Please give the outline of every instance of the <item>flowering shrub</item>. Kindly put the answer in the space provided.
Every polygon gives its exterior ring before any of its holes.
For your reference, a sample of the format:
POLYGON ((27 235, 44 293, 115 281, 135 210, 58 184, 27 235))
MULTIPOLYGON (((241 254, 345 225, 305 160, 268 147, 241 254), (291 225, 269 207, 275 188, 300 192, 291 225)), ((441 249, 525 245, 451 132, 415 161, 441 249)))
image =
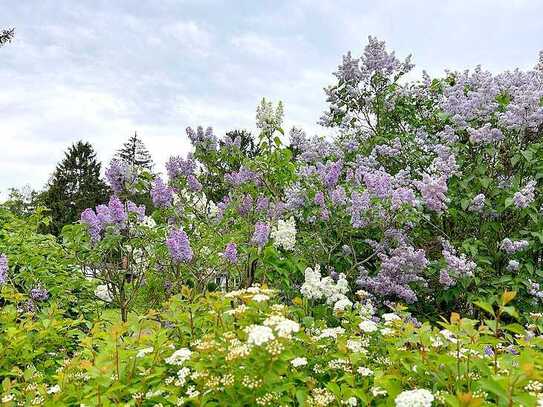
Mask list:
POLYGON ((416 406, 543 405, 541 331, 543 222, 541 188, 543 153, 543 62, 532 70, 493 74, 478 67, 472 71, 448 72, 441 78, 406 79, 413 67, 410 57, 402 60, 371 36, 361 58, 345 55, 326 94, 328 107, 319 122, 334 132, 332 137, 308 137, 302 129, 290 129, 288 144, 283 127, 284 106, 263 99, 256 111, 258 135, 236 130, 218 138, 211 127, 185 130, 194 150, 168 159, 163 176, 114 159, 105 172, 112 193, 107 203, 82 211, 80 223, 64 226, 61 242, 37 232, 40 223, 48 222, 41 209, 24 220, 0 207, 0 324, 2 402, 7 404, 92 405, 381 405, 416 406), (510 304, 514 297, 520 313, 510 304))
MULTIPOLYGON (((97 322, 77 343, 77 347, 25 369, 23 360, 10 360, 12 370, 21 365, 21 374, 13 375, 4 383, 2 399, 9 402, 38 400, 47 405, 95 404, 125 403, 137 405, 157 404, 168 405, 305 405, 309 406, 368 405, 424 406, 437 405, 534 405, 543 398, 542 316, 534 314, 526 327, 514 323, 502 325, 498 334, 496 330, 506 313, 515 314, 509 302, 515 295, 507 291, 496 304, 481 304, 489 313, 489 320, 483 323, 454 314, 438 328, 420 323, 402 310, 367 319, 366 308, 359 305, 339 313, 332 324, 313 319, 311 311, 295 305, 289 307, 277 302, 277 292, 264 286, 254 286, 246 289, 200 296, 188 288, 168 302, 161 313, 151 312, 128 323, 97 322)), ((2 325, 10 334, 1 337, 8 349, 14 353, 13 336, 26 334, 38 324, 27 316, 22 324, 14 324, 14 308, 1 311, 2 325)), ((49 312, 52 323, 47 331, 40 331, 49 341, 52 333, 70 332, 68 322, 49 312)), ((55 349, 55 342, 43 342, 40 346, 55 349)))

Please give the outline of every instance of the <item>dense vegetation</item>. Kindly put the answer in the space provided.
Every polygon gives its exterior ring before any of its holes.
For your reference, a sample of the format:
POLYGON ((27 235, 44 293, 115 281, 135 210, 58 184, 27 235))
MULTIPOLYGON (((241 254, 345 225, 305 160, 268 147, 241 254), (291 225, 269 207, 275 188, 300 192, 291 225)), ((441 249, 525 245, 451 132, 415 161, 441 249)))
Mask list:
POLYGON ((219 140, 211 128, 186 129, 194 152, 169 158, 164 178, 151 166, 124 159, 113 160, 104 173, 112 196, 81 211, 79 222, 65 224, 58 237, 44 234, 50 219, 46 208, 15 214, 13 200, 0 209, 0 373, 2 402, 8 405, 43 405, 346 406, 378 405, 417 406, 543 405, 543 256, 543 54, 533 71, 514 70, 495 75, 478 67, 473 71, 449 72, 442 78, 405 79, 413 67, 409 57, 402 61, 372 37, 359 60, 347 53, 326 92, 329 105, 320 122, 334 132, 334 138, 308 137, 301 129, 293 128, 286 143, 282 105, 263 100, 257 108, 257 138, 244 131, 231 131, 219 140))

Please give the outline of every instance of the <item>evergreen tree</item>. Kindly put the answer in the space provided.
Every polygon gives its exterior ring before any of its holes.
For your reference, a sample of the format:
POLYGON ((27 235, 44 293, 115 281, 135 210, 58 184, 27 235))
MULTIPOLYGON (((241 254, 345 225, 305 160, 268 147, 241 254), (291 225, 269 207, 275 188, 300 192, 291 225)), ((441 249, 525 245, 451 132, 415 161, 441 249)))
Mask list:
POLYGON ((149 170, 152 170, 154 164, 151 155, 145 146, 142 140, 138 137, 137 133, 134 133, 127 142, 123 144, 122 148, 117 152, 116 157, 121 160, 128 164, 133 165, 140 166, 149 170))
POLYGON ((96 154, 90 143, 79 141, 68 148, 64 158, 57 166, 47 186, 46 190, 42 193, 40 201, 50 210, 52 221, 47 231, 53 234, 58 235, 64 225, 72 223, 78 220, 82 211, 89 207, 94 207, 98 204, 103 203, 108 199, 109 189, 101 178, 101 165, 96 159, 96 154))
POLYGON ((15 33, 15 29, 13 28, 11 29, 5 30, 1 30, 0 33, 0 47, 10 42, 11 42, 14 37, 15 33))

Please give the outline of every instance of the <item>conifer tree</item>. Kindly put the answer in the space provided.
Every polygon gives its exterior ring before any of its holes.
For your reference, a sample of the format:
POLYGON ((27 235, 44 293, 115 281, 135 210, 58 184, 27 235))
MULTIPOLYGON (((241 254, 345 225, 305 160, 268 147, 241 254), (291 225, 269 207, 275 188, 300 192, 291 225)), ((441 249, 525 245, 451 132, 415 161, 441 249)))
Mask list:
POLYGON ((151 155, 145 146, 143 142, 135 132, 122 147, 117 151, 116 157, 121 160, 128 164, 133 165, 139 166, 147 169, 152 170, 154 164, 151 155))
POLYGON ((0 47, 10 42, 11 42, 14 37, 15 33, 15 29, 13 28, 11 29, 5 29, 0 31, 0 47))
POLYGON ((50 210, 52 221, 47 231, 58 236, 64 225, 72 223, 78 220, 82 211, 89 207, 94 207, 98 204, 103 203, 108 199, 109 189, 101 177, 101 164, 97 161, 95 152, 90 143, 79 141, 68 148, 64 158, 57 166, 49 182, 46 190, 42 193, 40 201, 50 210))

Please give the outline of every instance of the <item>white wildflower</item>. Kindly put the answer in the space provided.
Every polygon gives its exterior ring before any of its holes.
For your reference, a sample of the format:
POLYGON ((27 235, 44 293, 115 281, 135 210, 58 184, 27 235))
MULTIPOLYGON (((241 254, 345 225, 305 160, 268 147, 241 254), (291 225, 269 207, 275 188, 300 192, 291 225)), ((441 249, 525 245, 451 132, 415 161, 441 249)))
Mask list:
POLYGON ((370 320, 365 320, 361 322, 360 321, 359 328, 364 332, 369 333, 377 331, 378 328, 376 323, 370 320))
POLYGON ((192 353, 189 349, 185 348, 180 348, 182 349, 177 350, 169 357, 165 359, 166 364, 176 365, 180 366, 181 365, 186 361, 190 359, 192 353))
POLYGON ((154 348, 152 347, 146 347, 148 348, 144 348, 138 351, 136 355, 137 358, 141 358, 145 356, 145 355, 153 352, 154 350, 154 348))
POLYGON ((434 397, 431 392, 425 389, 416 389, 414 390, 404 391, 397 396, 395 400, 396 407, 431 407, 434 397))
POLYGON ((253 325, 246 328, 248 336, 248 343, 259 346, 274 339, 276 339, 271 328, 267 326, 253 325))
POLYGON ((52 386, 48 388, 47 393, 50 394, 54 394, 59 392, 60 391, 60 387, 57 383, 57 385, 52 386))
POLYGON ((296 368, 298 367, 307 365, 307 359, 304 357, 298 357, 292 360, 291 361, 291 365, 296 368))

